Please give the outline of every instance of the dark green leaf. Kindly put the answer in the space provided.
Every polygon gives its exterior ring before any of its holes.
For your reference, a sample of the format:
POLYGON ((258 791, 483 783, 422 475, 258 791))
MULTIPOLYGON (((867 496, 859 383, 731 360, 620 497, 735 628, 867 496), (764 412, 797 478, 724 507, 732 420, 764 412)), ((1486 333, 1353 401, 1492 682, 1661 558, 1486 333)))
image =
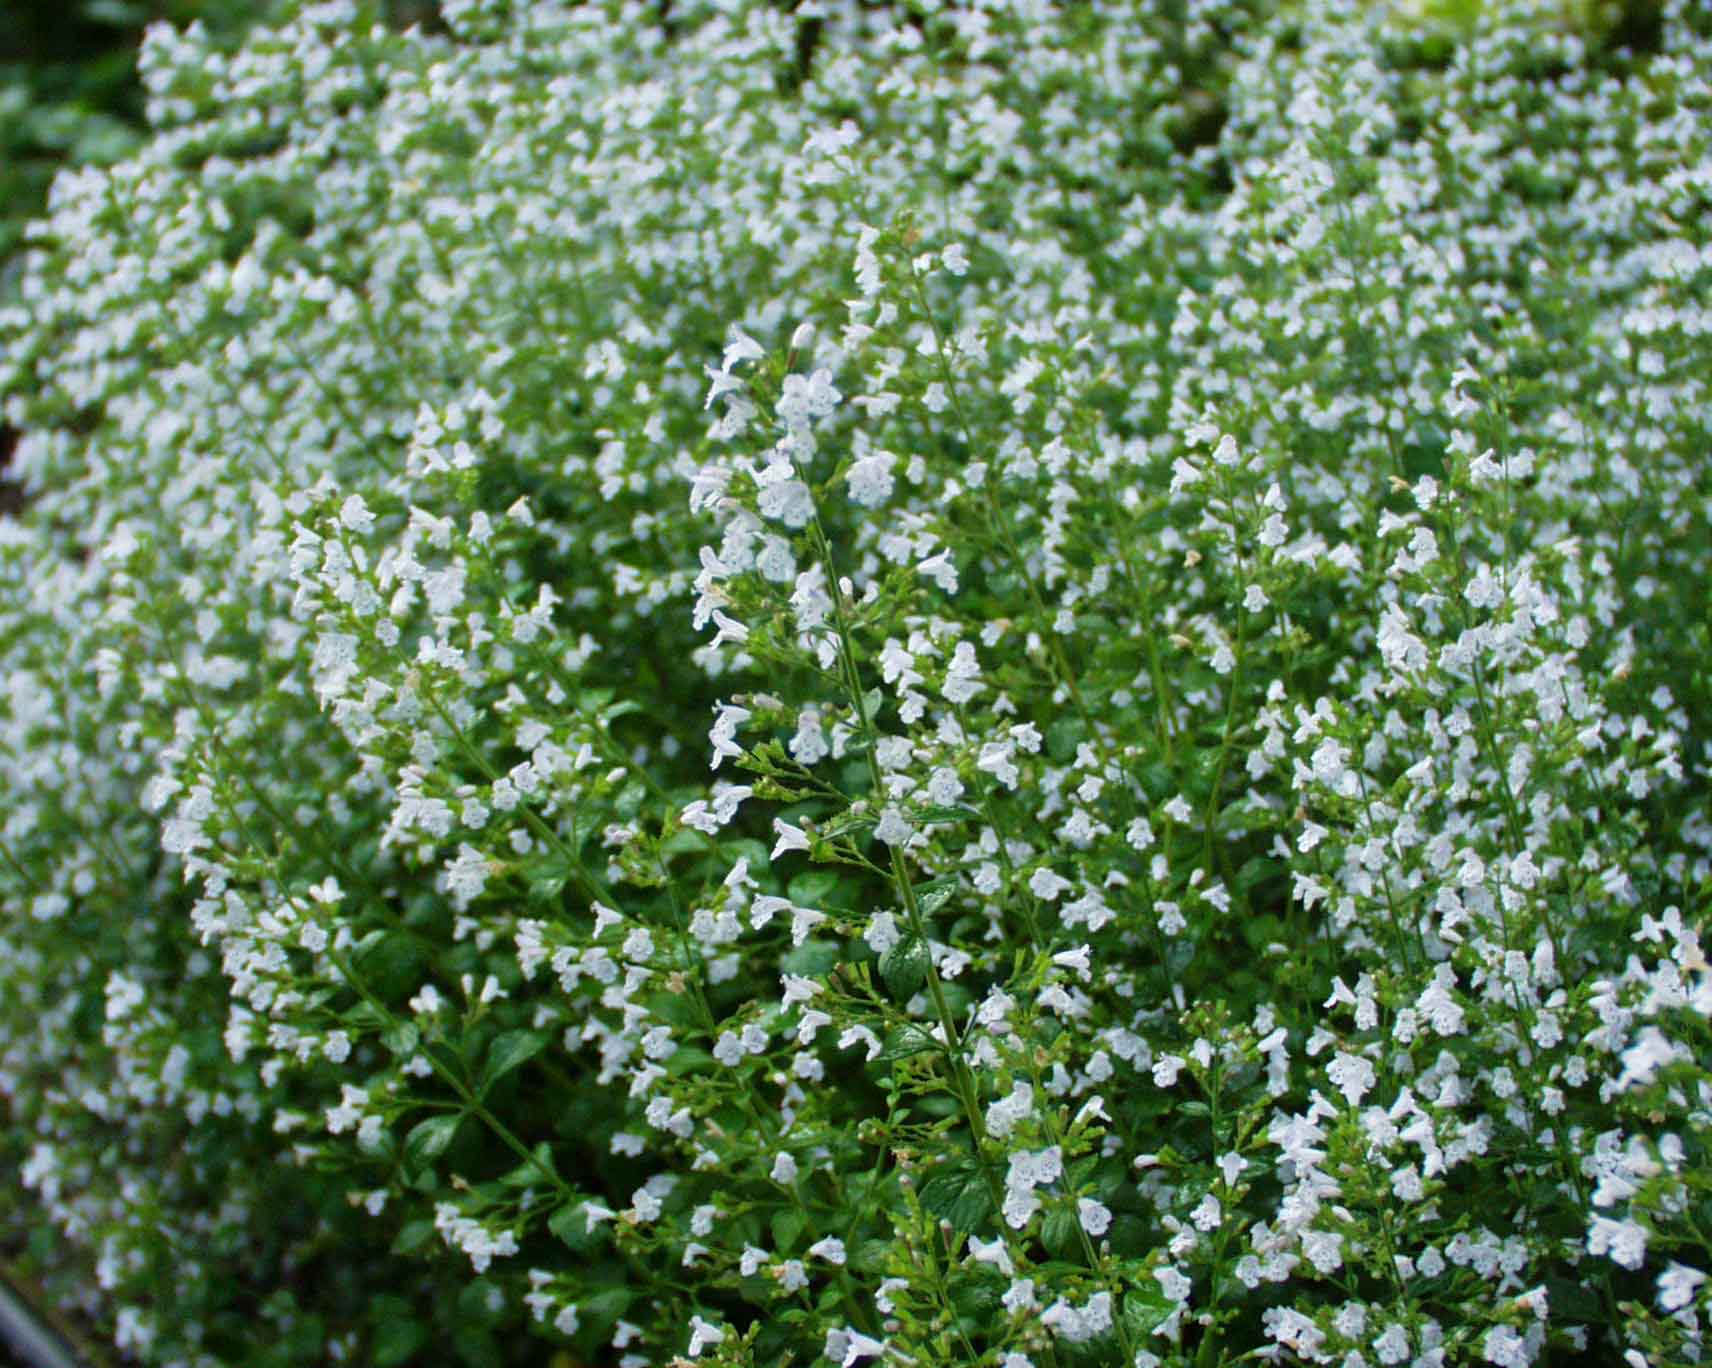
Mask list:
POLYGON ((783 957, 781 967, 787 972, 818 978, 828 974, 844 957, 844 950, 839 944, 822 939, 810 939, 783 957))
POLYGON ((503 1368, 504 1358, 493 1335, 484 1329, 462 1324, 453 1333, 453 1345, 460 1363, 467 1368, 503 1368))
POLYGON ((526 1163, 522 1163, 501 1177, 500 1182, 505 1186, 517 1188, 535 1187, 551 1181, 551 1177, 555 1172, 550 1144, 541 1141, 532 1151, 533 1158, 526 1163))
POLYGON ((498 1311, 494 1304, 495 1283, 488 1278, 479 1278, 463 1286, 457 1297, 457 1317, 460 1323, 479 1327, 490 1328, 496 1323, 505 1305, 504 1297, 498 1299, 498 1311))
POLYGON ((548 1220, 548 1229, 574 1253, 587 1253, 600 1245, 608 1237, 605 1225, 596 1221, 591 1227, 588 1217, 587 1200, 574 1200, 558 1208, 548 1220))
POLYGON ((393 999, 420 986, 421 969, 425 958, 424 949, 414 936, 402 931, 379 931, 366 936, 353 951, 352 962, 368 989, 383 1000, 393 999))
POLYGON ((894 1029, 887 1036, 882 1050, 877 1058, 883 1063, 902 1059, 939 1048, 938 1042, 922 1027, 913 1023, 906 1023, 894 1029))
POLYGON ((555 851, 532 863, 529 868, 529 896, 532 901, 547 902, 557 901, 566 885, 572 880, 577 871, 575 866, 568 856, 555 851))
POLYGON ((1155 1279, 1138 1279, 1123 1299, 1123 1316, 1131 1337, 1141 1341, 1151 1335, 1175 1310, 1177 1304, 1168 1299, 1155 1279))
POLYGON ((924 1209, 941 1220, 950 1222, 954 1230, 964 1234, 973 1233, 989 1220, 994 1210, 989 1186, 980 1169, 972 1162, 966 1160, 944 1165, 921 1185, 918 1195, 924 1209))
POLYGON ((810 870, 798 875, 789 882, 787 894, 792 902, 800 906, 821 909, 828 906, 840 884, 840 875, 828 870, 810 870))
POLYGON ((548 1039, 543 1033, 525 1030, 510 1030, 502 1033, 495 1038, 489 1048, 479 1084, 479 1092, 484 1095, 498 1080, 535 1056, 547 1045, 548 1039))
POLYGON ((772 1216, 770 1226, 774 1248, 781 1253, 787 1253, 793 1249, 803 1233, 806 1225, 806 1215, 801 1209, 792 1207, 778 1209, 772 1216))
POLYGON ((392 1245, 392 1252, 401 1255, 407 1255, 422 1249, 434 1237, 433 1223, 424 1219, 407 1223, 400 1230, 392 1245))
POLYGON ((402 1318, 390 1320, 376 1329, 368 1360, 379 1368, 394 1368, 413 1359, 427 1343, 430 1333, 427 1327, 416 1320, 402 1318))
POLYGON ((1065 1260, 1074 1260, 1081 1253, 1081 1242, 1078 1232, 1078 1218, 1074 1209, 1060 1204, 1048 1211, 1042 1224, 1042 1239, 1047 1249, 1054 1257, 1065 1260))
POLYGON ((680 1046, 666 1060, 664 1066, 668 1075, 675 1077, 682 1077, 708 1070, 717 1063, 711 1053, 698 1047, 690 1046, 680 1046))
POLYGON ((954 805, 926 805, 911 809, 912 816, 922 823, 950 823, 979 818, 980 814, 975 810, 966 806, 953 804, 954 805))
POLYGON ((608 1287, 581 1300, 579 1304, 579 1315, 596 1339, 603 1342, 609 1337, 616 1323, 630 1308, 636 1299, 636 1292, 623 1287, 608 1287))
POLYGON ((461 1114, 446 1114, 429 1118, 415 1125, 406 1137, 404 1148, 405 1161, 410 1167, 420 1169, 430 1164, 447 1150, 453 1141, 462 1118, 461 1114))
POLYGON ((896 1000, 903 1002, 912 997, 926 980, 929 963, 929 952, 924 942, 913 936, 906 935, 882 955, 880 962, 880 974, 888 989, 896 1000))

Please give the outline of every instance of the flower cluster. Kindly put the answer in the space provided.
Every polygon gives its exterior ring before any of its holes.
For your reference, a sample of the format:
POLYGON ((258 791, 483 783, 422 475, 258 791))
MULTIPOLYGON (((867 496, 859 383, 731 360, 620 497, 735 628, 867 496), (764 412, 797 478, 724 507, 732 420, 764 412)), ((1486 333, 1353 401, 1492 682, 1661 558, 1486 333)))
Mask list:
POLYGON ((507 1362, 1178 1367, 1248 1360, 1366 1366, 1701 1361, 1712 1308, 1708 912, 1712 906, 1707 307, 1712 278, 1712 32, 1687 0, 1612 31, 1535 0, 1418 13, 1335 0, 1225 6, 930 4, 445 0, 437 24, 398 33, 357 0, 300 0, 237 47, 159 27, 141 53, 154 134, 127 161, 62 177, 0 325, 0 386, 25 508, 1 522, 0 1157, 56 1234, 57 1287, 150 1364, 507 1362))

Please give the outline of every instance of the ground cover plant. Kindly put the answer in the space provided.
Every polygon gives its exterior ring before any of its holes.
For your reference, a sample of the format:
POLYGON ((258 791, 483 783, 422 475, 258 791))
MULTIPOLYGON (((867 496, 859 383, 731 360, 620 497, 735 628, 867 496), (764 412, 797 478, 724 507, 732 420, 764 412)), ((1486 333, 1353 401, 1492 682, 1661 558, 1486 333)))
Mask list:
POLYGON ((1381 5, 585 5, 458 0, 433 30, 394 31, 356 4, 303 4, 226 55, 191 30, 152 29, 142 56, 153 133, 129 159, 61 176, 0 329, 0 379, 27 506, 1 525, 0 1156, 53 1226, 64 1291, 143 1363, 1223 1365, 1680 1364, 1702 1358, 1712 1265, 1708 1044, 1708 288, 1712 283, 1712 26, 1685 2, 1601 26, 1537 2, 1403 13, 1381 5))
POLYGON ((141 93, 136 81, 134 53, 142 29, 151 21, 199 22, 215 33, 229 36, 265 16, 266 5, 230 0, 82 0, 51 4, 43 0, 12 0, 0 22, 0 256, 0 291, 6 287, 8 257, 21 242, 26 223, 41 212, 53 175, 62 165, 107 164, 133 149, 141 137, 141 93))

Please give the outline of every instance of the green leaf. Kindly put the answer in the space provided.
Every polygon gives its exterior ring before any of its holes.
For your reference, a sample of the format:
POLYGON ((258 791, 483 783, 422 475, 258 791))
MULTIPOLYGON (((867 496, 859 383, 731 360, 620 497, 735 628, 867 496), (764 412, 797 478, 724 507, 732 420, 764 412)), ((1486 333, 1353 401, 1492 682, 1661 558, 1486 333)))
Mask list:
POLYGON ((1246 895, 1265 882, 1282 876, 1285 867, 1277 860, 1263 856, 1254 856, 1244 862, 1235 875, 1233 885, 1236 891, 1246 895))
POLYGON ((858 1243, 849 1255, 849 1267, 851 1271, 878 1276, 884 1276, 893 1251, 892 1241, 880 1239, 868 1239, 858 1243))
POLYGON ((499 1179, 502 1184, 509 1187, 520 1188, 532 1187, 551 1181, 551 1176, 556 1172, 553 1162, 551 1147, 544 1141, 534 1147, 531 1160, 520 1164, 499 1179))
POLYGON ((505 1302, 503 1297, 499 1298, 496 1310, 493 1298, 497 1288, 491 1279, 479 1278, 463 1286, 457 1297, 457 1318, 460 1324, 472 1325, 483 1328, 491 1328, 503 1313, 505 1302))
POLYGON ((584 1199, 569 1202, 554 1211, 548 1222, 549 1231, 574 1253, 582 1254, 590 1252, 608 1238, 606 1227, 599 1223, 590 1226, 587 1212, 588 1200, 584 1199))
POLYGON ((565 887, 577 872, 576 867, 567 855, 554 851, 529 865, 529 896, 532 901, 547 902, 557 901, 565 887))
POLYGON ((548 1043, 547 1035, 539 1032, 524 1030, 512 1030, 503 1032, 495 1038, 489 1048, 480 1081, 478 1090, 483 1096, 500 1079, 538 1054, 548 1043))
POLYGON ((411 1361, 426 1345, 430 1337, 429 1329, 418 1321, 401 1317, 389 1320, 377 1328, 372 1341, 368 1361, 380 1368, 391 1368, 411 1361))
POLYGON ((1042 1240, 1047 1249, 1054 1257, 1068 1261, 1077 1258, 1081 1251, 1081 1243, 1078 1233, 1078 1219, 1075 1210, 1065 1205, 1057 1205, 1047 1212, 1042 1225, 1042 1240))
POLYGON ((941 1167, 921 1185, 918 1195, 924 1209, 941 1220, 948 1221, 957 1232, 970 1235, 992 1217, 994 1210, 990 1190, 980 1168, 971 1161, 960 1160, 941 1167))
POLYGON ((710 1070, 717 1064, 711 1053, 698 1047, 690 1046, 680 1046, 666 1059, 664 1066, 668 1075, 674 1077, 682 1077, 710 1070))
POLYGON ((393 1253, 401 1255, 409 1255, 425 1247, 434 1235, 434 1227, 431 1221, 420 1220, 407 1223, 400 1230, 391 1247, 393 1253))
POLYGON ((960 885, 957 877, 950 876, 929 881, 916 886, 914 890, 921 913, 925 916, 934 913, 958 891, 960 885))
POLYGON ((415 1054, 420 1042, 420 1031, 413 1021, 400 1021, 386 1029, 381 1037, 383 1045, 394 1054, 407 1057, 415 1054))
POLYGON ((845 951, 840 944, 828 940, 811 938, 783 957, 781 964, 784 971, 816 978, 823 977, 845 958, 845 951))
POLYGON ((428 1166, 451 1146, 462 1119, 461 1112, 432 1117, 417 1124, 406 1136, 404 1147, 405 1162, 410 1167, 420 1169, 428 1166))
POLYGON ((894 1029, 887 1036, 883 1047, 876 1059, 880 1062, 889 1062, 899 1060, 939 1048, 938 1042, 922 1027, 913 1023, 906 1023, 894 1029))
POLYGON ((1131 1291, 1126 1294, 1123 1301, 1123 1316, 1132 1339, 1142 1339, 1151 1335, 1176 1310, 1176 1304, 1169 1299, 1155 1280, 1149 1278, 1137 1280, 1131 1291))
POLYGON ((1049 726, 1045 738, 1049 755, 1061 764, 1072 759, 1079 744, 1087 738, 1087 727, 1078 717, 1066 716, 1049 726))
POLYGON ((623 1287, 609 1287, 584 1298, 579 1302, 579 1313, 585 1325, 589 1327, 597 1341, 605 1342, 618 1319, 626 1314, 637 1298, 637 1292, 623 1287))
POLYGON ((921 823, 950 823, 979 818, 981 814, 974 809, 961 805, 925 805, 911 809, 911 815, 921 823))
POLYGON ((453 1333, 453 1345, 459 1362, 466 1368, 503 1368, 504 1358, 493 1335, 483 1328, 461 1324, 453 1333))
POLYGON ((352 954, 353 964, 370 990, 383 1000, 396 998, 420 986, 421 969, 426 958, 425 950, 415 937, 405 931, 376 931, 363 938, 352 954))
POLYGON ((781 1253, 787 1253, 792 1250, 803 1233, 806 1225, 806 1214, 799 1208, 787 1207, 776 1210, 771 1219, 770 1226, 774 1248, 781 1253))
POLYGON ((825 839, 832 840, 850 836, 872 828, 878 824, 879 818, 876 813, 868 811, 857 813, 845 813, 829 822, 822 832, 825 839))
POLYGON ((904 1002, 911 998, 926 980, 929 963, 929 954, 926 944, 918 938, 907 934, 881 956, 879 973, 896 1001, 904 1002))
POLYGON ((798 875, 790 881, 786 893, 794 904, 810 908, 823 909, 833 902, 833 894, 838 890, 841 880, 838 874, 828 870, 810 870, 798 875))

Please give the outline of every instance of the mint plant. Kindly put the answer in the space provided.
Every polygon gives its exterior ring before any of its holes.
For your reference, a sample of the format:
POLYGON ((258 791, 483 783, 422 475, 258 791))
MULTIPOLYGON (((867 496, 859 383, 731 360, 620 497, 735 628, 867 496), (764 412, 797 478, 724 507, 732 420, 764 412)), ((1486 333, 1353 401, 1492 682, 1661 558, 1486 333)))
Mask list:
POLYGON ((360 4, 304 4, 227 55, 196 30, 153 29, 142 60, 154 133, 129 160, 61 177, 0 330, 0 379, 27 506, 2 524, 5 800, 0 833, 0 1152, 59 1236, 63 1288, 138 1362, 191 1364, 344 1362, 1078 1365, 1683 1363, 1704 1354, 1709 860, 1704 297, 1711 33, 1692 5, 1665 3, 1643 49, 1533 2, 1425 17, 1325 0, 1179 16, 1166 7, 459 4, 435 27, 396 33, 360 4))

